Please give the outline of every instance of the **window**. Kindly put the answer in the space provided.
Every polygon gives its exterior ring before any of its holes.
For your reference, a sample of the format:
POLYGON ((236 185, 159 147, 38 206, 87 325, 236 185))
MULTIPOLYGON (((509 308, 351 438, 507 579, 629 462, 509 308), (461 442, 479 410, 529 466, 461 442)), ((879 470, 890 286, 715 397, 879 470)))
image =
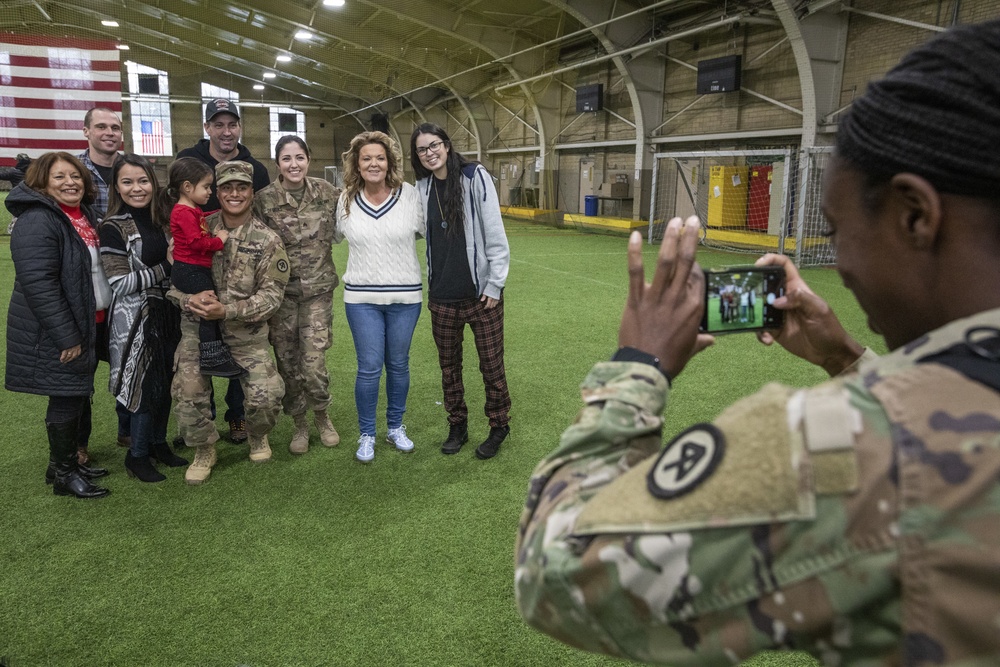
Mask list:
MULTIPOLYGON (((201 85, 202 107, 202 112, 201 117, 204 118, 205 113, 208 102, 219 98, 228 100, 238 105, 239 103, 239 93, 217 86, 203 82, 201 85)), ((203 138, 208 138, 208 134, 203 129, 203 138)))
POLYGON ((272 158, 276 158, 273 152, 277 142, 283 135, 297 135, 306 141, 305 130, 305 113, 289 108, 270 107, 270 133, 272 158))
POLYGON ((130 97, 130 105, 132 148, 133 152, 148 156, 168 156, 173 154, 172 132, 170 115, 168 77, 168 73, 130 61, 125 61, 130 97))

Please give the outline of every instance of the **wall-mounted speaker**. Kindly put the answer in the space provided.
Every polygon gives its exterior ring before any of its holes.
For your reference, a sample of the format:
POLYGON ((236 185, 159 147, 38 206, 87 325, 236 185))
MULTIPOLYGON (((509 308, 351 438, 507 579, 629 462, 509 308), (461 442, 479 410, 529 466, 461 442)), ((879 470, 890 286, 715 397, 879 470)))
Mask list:
POLYGON ((717 58, 698 62, 697 89, 697 94, 707 94, 728 92, 740 90, 742 57, 738 55, 717 58))
POLYGON ((603 110, 603 84, 593 84, 576 88, 576 113, 594 112, 603 110))
POLYGON ((389 122, 387 114, 379 113, 374 113, 371 115, 370 122, 371 130, 382 132, 388 134, 389 132, 389 122))

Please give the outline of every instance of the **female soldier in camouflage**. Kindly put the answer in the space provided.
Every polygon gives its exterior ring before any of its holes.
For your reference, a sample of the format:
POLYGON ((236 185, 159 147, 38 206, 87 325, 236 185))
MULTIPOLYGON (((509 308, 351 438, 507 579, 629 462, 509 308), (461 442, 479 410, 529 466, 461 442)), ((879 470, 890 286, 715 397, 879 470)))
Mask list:
POLYGON ((307 176, 311 154, 304 140, 296 136, 284 136, 277 143, 275 151, 279 179, 257 193, 255 206, 258 216, 282 238, 290 263, 290 275, 282 305, 270 322, 270 341, 274 348, 278 370, 287 386, 282 409, 294 419, 295 431, 288 448, 292 454, 304 454, 309 448, 309 427, 305 412, 312 409, 322 443, 330 448, 341 441, 326 411, 330 403, 329 378, 324 353, 331 346, 332 328, 332 294, 339 281, 331 255, 335 224, 335 211, 340 191, 323 179, 307 176))

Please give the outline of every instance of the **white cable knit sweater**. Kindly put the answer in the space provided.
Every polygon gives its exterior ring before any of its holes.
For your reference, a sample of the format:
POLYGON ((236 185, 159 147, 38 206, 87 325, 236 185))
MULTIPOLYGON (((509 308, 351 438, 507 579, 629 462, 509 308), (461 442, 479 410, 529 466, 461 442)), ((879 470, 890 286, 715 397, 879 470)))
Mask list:
POLYGON ((344 213, 346 192, 341 195, 337 216, 337 233, 348 240, 349 250, 346 272, 343 277, 345 289, 343 302, 385 304, 422 302, 422 275, 416 251, 416 237, 425 233, 424 213, 415 187, 406 182, 378 207, 373 206, 360 192, 352 202, 349 215, 344 213))

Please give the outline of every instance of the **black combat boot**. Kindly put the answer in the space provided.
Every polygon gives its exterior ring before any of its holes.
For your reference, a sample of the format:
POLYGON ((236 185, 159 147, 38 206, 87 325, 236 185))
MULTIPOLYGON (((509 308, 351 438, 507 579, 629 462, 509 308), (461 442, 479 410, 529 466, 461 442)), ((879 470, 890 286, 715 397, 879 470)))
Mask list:
POLYGON ((491 428, 489 436, 475 451, 476 456, 480 459, 488 459, 493 457, 498 453, 501 443, 505 440, 508 435, 510 430, 509 426, 506 425, 501 427, 495 427, 491 428))
POLYGON ((69 495, 79 498, 99 498, 109 495, 110 491, 94 484, 86 477, 80 473, 77 461, 77 441, 79 424, 78 420, 67 422, 46 424, 50 448, 50 461, 54 469, 53 494, 58 495, 69 495))
POLYGON ((201 342, 199 346, 200 358, 200 372, 205 375, 234 379, 242 378, 247 375, 247 370, 233 360, 229 347, 222 341, 201 342))
POLYGON ((449 423, 449 435, 442 445, 441 450, 443 454, 449 455, 458 453, 462 447, 468 440, 467 421, 456 424, 449 423))

